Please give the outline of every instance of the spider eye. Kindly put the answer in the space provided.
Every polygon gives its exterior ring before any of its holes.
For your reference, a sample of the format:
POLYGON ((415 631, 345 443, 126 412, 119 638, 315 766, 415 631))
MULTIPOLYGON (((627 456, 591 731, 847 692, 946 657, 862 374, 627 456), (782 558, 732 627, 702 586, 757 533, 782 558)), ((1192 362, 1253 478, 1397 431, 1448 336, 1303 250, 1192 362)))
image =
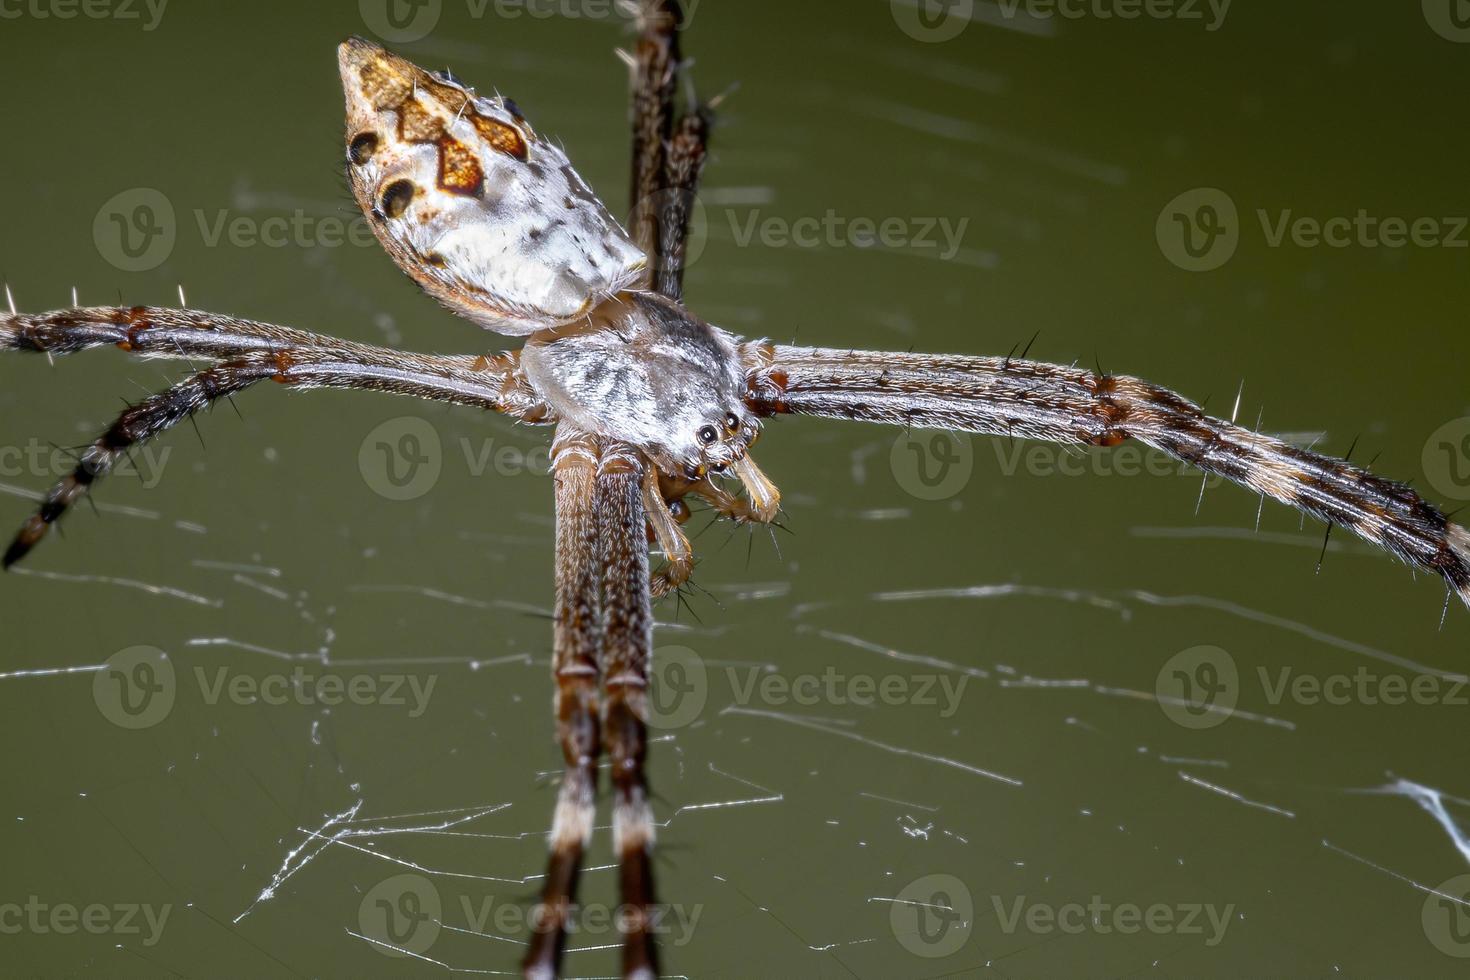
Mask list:
POLYGON ((718 437, 718 433, 714 426, 710 425, 705 425, 698 430, 698 437, 701 442, 706 445, 710 445, 717 441, 718 437))
POLYGON ((725 417, 725 424, 728 430, 735 431, 739 429, 739 418, 732 412, 728 412, 725 417))

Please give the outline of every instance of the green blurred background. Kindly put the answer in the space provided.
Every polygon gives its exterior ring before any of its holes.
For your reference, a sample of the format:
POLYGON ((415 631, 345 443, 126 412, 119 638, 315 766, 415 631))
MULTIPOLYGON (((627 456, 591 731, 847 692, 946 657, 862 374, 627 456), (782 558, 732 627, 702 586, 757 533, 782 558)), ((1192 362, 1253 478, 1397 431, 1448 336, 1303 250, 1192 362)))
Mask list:
MULTIPOLYGON (((1467 617, 1439 587, 1336 532, 1317 575, 1322 529, 1273 504, 1255 534, 1257 499, 1126 450, 1082 459, 983 438, 949 443, 854 425, 782 418, 771 425, 758 457, 784 491, 790 535, 702 533, 698 594, 658 608, 665 723, 653 747, 660 894, 693 928, 668 935, 663 972, 691 976, 1458 976, 1470 955, 1466 719, 1467 617), (1202 683, 1217 697, 1205 714, 1182 705, 1202 683), (1420 677, 1408 704, 1380 703, 1420 677), (896 696, 854 704, 867 684, 896 696)), ((1453 508, 1470 499, 1464 83, 1470 60, 1465 3, 1108 3, 1051 5, 719 2, 694 4, 685 41, 702 92, 735 86, 720 117, 687 299, 700 314, 736 332, 824 345, 1002 354, 1040 332, 1030 355, 1154 378, 1242 420, 1373 464, 1453 508), (1439 244, 1271 242, 1280 220, 1352 218, 1428 218, 1439 244), (1175 214, 1225 232, 1191 272, 1175 214), (855 245, 850 222, 891 220, 886 244, 855 245), (784 237, 804 219, 837 228, 809 244, 784 237)), ((113 477, 22 569, 1 580, 0 973, 8 976, 407 977, 515 970, 557 782, 548 672, 552 531, 545 431, 463 410, 355 393, 293 393, 253 390, 139 455, 141 477, 113 477), (366 685, 368 704, 255 703, 212 684, 287 686, 295 668, 366 685), (142 715, 120 714, 118 679, 149 679, 162 699, 142 715), (386 695, 402 676, 432 687, 421 712, 386 695), (358 804, 351 835, 329 846, 309 834, 358 804), (120 908, 169 910, 158 934, 120 908), (138 646, 165 651, 169 665, 130 666, 138 646), (91 907, 96 928, 65 930, 67 911, 91 907), (289 878, 253 905, 296 848, 289 878), (419 958, 388 955, 373 939, 397 941, 419 958)), ((414 350, 494 350, 504 345, 421 296, 375 245, 338 241, 356 217, 344 184, 335 42, 359 32, 516 100, 618 211, 627 196, 626 21, 598 0, 539 3, 313 4, 16 0, 0 5, 6 205, 0 272, 24 310, 113 302, 190 305, 414 350)), ((180 372, 113 353, 0 360, 0 516, 17 526, 57 465, 50 447, 87 443, 121 408, 180 372)), ((593 926, 574 940, 570 975, 616 974, 615 936, 593 926)), ((592 906, 617 902, 607 831, 599 829, 582 896, 592 906)))

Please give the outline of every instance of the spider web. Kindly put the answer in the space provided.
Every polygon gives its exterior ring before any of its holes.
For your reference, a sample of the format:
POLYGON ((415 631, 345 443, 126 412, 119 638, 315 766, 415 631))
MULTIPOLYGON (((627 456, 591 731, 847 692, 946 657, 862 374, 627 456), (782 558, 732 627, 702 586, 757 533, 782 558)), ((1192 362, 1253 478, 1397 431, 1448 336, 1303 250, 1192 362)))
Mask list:
MULTIPOLYGON (((893 482, 866 469, 888 442, 821 428, 792 440, 848 456, 847 485, 826 495, 792 494, 783 556, 757 536, 743 577, 740 537, 719 548, 719 526, 704 535, 703 593, 660 607, 661 723, 652 736, 667 970, 681 976, 718 972, 735 947, 749 968, 819 975, 925 975, 937 969, 1031 977, 1092 962, 1099 973, 1228 974, 1270 957, 1298 972, 1350 969, 1372 960, 1372 947, 1353 938, 1353 915, 1392 908, 1404 958, 1416 933, 1429 971, 1437 961, 1433 914, 1466 907, 1457 879, 1470 859, 1465 799, 1402 744, 1450 736, 1461 675, 1228 596, 1010 581, 893 588, 927 572, 917 563, 872 564, 851 588, 815 565, 804 529, 824 519, 881 549, 885 533, 916 537, 967 516, 967 505, 892 504, 893 482), (1184 622, 1234 649, 1240 699, 1197 728, 1189 700, 1158 689, 1167 658, 1151 649, 1184 622), (1430 678, 1444 701, 1394 710, 1395 739, 1365 721, 1383 706, 1309 704, 1263 697, 1281 662, 1306 675, 1430 678), (1133 908, 1173 920, 1154 929, 1136 927, 1133 908), (1314 927, 1328 894, 1341 920, 1314 927)), ((142 875, 177 907, 163 934, 205 932, 264 973, 385 975, 514 973, 543 864, 544 835, 559 770, 549 718, 548 608, 534 601, 543 573, 497 587, 504 569, 545 568, 552 535, 547 515, 525 512, 499 532, 459 531, 433 538, 445 561, 412 569, 407 535, 375 529, 303 562, 272 564, 267 550, 222 555, 214 527, 114 503, 100 532, 165 538, 175 572, 148 576, 21 568, 16 589, 151 610, 175 680, 171 711, 153 726, 120 732, 90 684, 109 664, 51 660, 31 644, 0 680, 12 718, 71 717, 90 703, 98 764, 47 776, 42 794, 13 797, 13 844, 62 823, 88 826, 76 847, 110 847, 122 881, 142 875), (316 704, 304 692, 322 675, 378 685, 364 703, 316 704), (253 693, 279 677, 283 703, 262 705, 228 692, 239 677, 253 693), (305 931, 317 952, 283 951, 283 935, 305 931), (466 588, 449 569, 486 564, 466 588)), ((569 975, 616 974, 616 881, 604 811, 583 882, 587 927, 571 939, 569 975)), ((169 944, 116 935, 107 968, 173 969, 169 944)), ((434 420, 447 433, 480 433, 497 424, 457 413, 434 420)), ((1301 540, 1293 531, 1267 529, 1261 552, 1301 540)), ((1158 528, 1136 527, 1134 538, 1160 540, 1158 528)))
MULTIPOLYGON (((682 976, 1029 976, 1456 975, 1470 946, 1470 792, 1464 772, 1464 615, 1457 609, 1438 632, 1439 594, 1365 549, 1268 507, 1257 531, 1255 500, 1188 475, 1040 474, 1003 441, 966 439, 973 475, 937 501, 914 491, 905 433, 780 419, 756 453, 785 494, 787 535, 748 537, 695 516, 699 590, 656 610, 660 723, 651 736, 665 973, 682 976)), ((4 936, 6 968, 22 975, 327 977, 515 974, 540 881, 560 766, 550 715, 551 492, 534 461, 550 434, 463 412, 328 393, 287 399, 254 393, 200 421, 207 452, 185 430, 170 436, 161 482, 120 477, 0 588, 0 714, 15 746, 5 759, 0 929, 34 897, 44 919, 4 936), (409 500, 376 469, 380 445, 419 459, 426 424, 437 441, 438 476, 409 500), (105 907, 105 928, 67 930, 53 909, 105 907), (337 703, 322 704, 321 679, 341 685, 337 703)), ((990 99, 1047 88, 1048 67, 995 69, 951 48, 920 58, 850 27, 820 49, 831 65, 877 63, 918 86, 907 94, 803 89, 796 103, 840 130, 897 127, 904 167, 984 199, 987 211, 956 258, 969 281, 1090 219, 1122 228, 1158 201, 1105 210, 1143 176, 1024 122, 1005 132, 952 117, 926 100, 937 83, 990 99)), ((730 229, 711 224, 708 260, 690 273, 699 312, 741 333, 899 349, 1003 350, 1035 329, 972 328, 974 297, 908 254, 735 248, 730 229)), ((380 342, 463 348, 463 325, 421 325, 422 297, 371 292, 382 258, 315 251, 282 262, 248 300, 380 342)), ((56 373, 6 360, 0 445, 23 446, 38 432, 88 440, 114 414, 119 370, 154 390, 157 367, 78 358, 56 373)), ((845 194, 912 210, 914 195, 800 174, 814 139, 750 95, 749 117, 773 118, 775 148, 722 160, 704 202, 745 210, 845 194)), ((581 887, 584 915, 565 962, 569 976, 617 975, 617 878, 604 802, 581 887)), ((233 183, 235 210, 337 214, 341 202, 284 191, 251 174, 233 183)), ((1087 317, 1110 279, 1103 268, 1073 308, 1078 330, 1042 340, 1068 357, 1092 343, 1087 317)), ((0 482, 4 513, 19 515, 49 479, 35 472, 0 482)), ((1180 355, 1150 362, 1149 373, 1238 388, 1180 355)), ((573 77, 583 63, 548 50, 524 58, 547 78, 573 77)), ((1268 415, 1318 423, 1319 409, 1274 390, 1268 415)), ((442 44, 444 59, 490 58, 479 42, 442 44)), ((605 159, 585 172, 620 173, 622 145, 605 159)), ((1350 366, 1350 355, 1326 351, 1320 370, 1350 366)), ((1362 422, 1362 407, 1328 419, 1337 428, 1362 422)), ((1198 313, 1201 337, 1223 325, 1198 313)), ((1225 285, 1216 306, 1239 313, 1225 285)))

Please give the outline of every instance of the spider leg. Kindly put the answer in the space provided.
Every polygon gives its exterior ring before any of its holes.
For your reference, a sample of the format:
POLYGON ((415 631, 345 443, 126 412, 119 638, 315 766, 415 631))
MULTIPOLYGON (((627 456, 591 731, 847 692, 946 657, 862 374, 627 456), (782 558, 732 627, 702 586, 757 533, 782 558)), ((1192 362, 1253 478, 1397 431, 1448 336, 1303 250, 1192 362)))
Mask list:
POLYGON ((678 0, 642 0, 637 9, 639 37, 630 60, 632 75, 632 213, 630 224, 636 244, 650 257, 649 281, 645 285, 676 302, 682 299, 682 279, 686 261, 688 228, 704 163, 714 114, 712 103, 694 102, 682 116, 674 107, 681 61, 679 34, 684 17, 678 0))
POLYGON ((645 470, 641 482, 644 508, 655 539, 666 560, 666 565, 651 580, 651 593, 654 598, 661 598, 685 584, 691 576, 694 565, 694 555, 690 544, 671 509, 671 502, 665 499, 656 469, 650 465, 645 470))
POLYGON ((69 354, 94 347, 111 345, 143 356, 221 360, 240 356, 249 351, 338 345, 346 343, 304 331, 200 311, 157 308, 139 306, 78 308, 35 314, 0 314, 0 348, 56 354, 69 354))
POLYGON ((637 0, 637 22, 639 33, 631 59, 631 106, 632 152, 630 229, 636 244, 652 261, 659 253, 659 226, 658 205, 664 185, 667 147, 674 128, 674 100, 680 56, 678 32, 683 14, 676 0, 637 0))
POLYGON ((686 264, 688 231, 700 180, 707 157, 708 140, 713 118, 713 109, 707 104, 698 104, 680 119, 668 150, 665 172, 665 189, 659 210, 659 234, 654 276, 654 291, 682 303, 682 282, 686 264))
POLYGON ((195 375, 169 389, 127 409, 101 437, 82 453, 76 468, 45 495, 37 512, 24 523, 3 556, 3 567, 8 569, 30 552, 73 503, 85 495, 96 480, 107 473, 129 449, 182 421, 217 399, 228 396, 272 375, 275 371, 272 364, 253 359, 217 365, 195 375))
POLYGON ((551 850, 535 931, 522 967, 527 977, 555 977, 566 940, 567 923, 583 856, 594 825, 598 758, 600 753, 598 701, 599 659, 602 641, 600 602, 601 575, 595 491, 598 463, 596 440, 565 425, 559 427, 552 451, 556 514, 556 592, 553 633, 553 665, 556 688, 554 704, 565 768, 549 840, 551 850))
POLYGON ((74 471, 46 493, 37 512, 24 524, 0 561, 6 569, 25 556, 44 536, 51 526, 134 446, 155 437, 210 404, 268 378, 290 387, 376 390, 501 411, 531 421, 540 418, 534 397, 518 390, 518 359, 504 355, 500 358, 418 355, 317 337, 324 346, 303 348, 285 346, 251 351, 216 364, 129 408, 83 453, 74 471))
POLYGON ((444 395, 420 396, 491 408, 530 423, 554 421, 549 410, 541 401, 521 370, 519 351, 493 355, 438 356, 422 355, 349 341, 325 335, 203 311, 138 306, 78 308, 35 314, 0 314, 0 349, 64 355, 100 346, 113 346, 147 358, 223 361, 260 351, 325 351, 343 364, 358 364, 378 371, 386 377, 396 365, 406 374, 427 373, 438 379, 433 387, 444 390, 444 395))
POLYGON ((614 793, 614 848, 619 857, 622 901, 623 977, 644 979, 657 976, 657 952, 654 935, 651 853, 654 841, 654 826, 645 773, 647 700, 652 642, 652 621, 646 535, 644 459, 630 446, 606 444, 598 468, 596 493, 603 573, 602 609, 604 622, 602 672, 603 679, 602 732, 610 759, 614 793))
POLYGON ((1130 437, 1193 465, 1345 529, 1410 564, 1437 573, 1470 606, 1470 533, 1406 486, 1387 480, 1342 460, 1327 457, 1210 416, 1177 393, 1139 379, 1019 359, 866 352, 782 346, 750 341, 740 347, 747 367, 747 403, 763 416, 788 413, 1032 438, 1080 446, 1113 446, 1130 437))

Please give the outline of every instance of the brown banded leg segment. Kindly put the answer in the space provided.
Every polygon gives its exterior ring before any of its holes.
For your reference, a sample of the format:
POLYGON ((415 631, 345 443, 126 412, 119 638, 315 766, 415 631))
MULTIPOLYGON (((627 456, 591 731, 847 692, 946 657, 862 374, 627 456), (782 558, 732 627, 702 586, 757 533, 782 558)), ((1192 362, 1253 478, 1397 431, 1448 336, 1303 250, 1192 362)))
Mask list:
POLYGON ((582 858, 594 825, 597 767, 600 750, 598 702, 599 659, 601 650, 601 581, 595 491, 598 461, 596 440, 564 425, 559 427, 552 451, 556 511, 555 598, 553 630, 553 670, 556 687, 554 702, 558 738, 566 764, 549 839, 550 853, 545 883, 523 969, 526 977, 551 978, 557 974, 564 946, 582 858))
POLYGON ((614 794, 614 848, 619 857, 622 901, 621 922, 624 931, 623 976, 643 980, 657 976, 657 952, 653 929, 654 891, 651 862, 654 827, 645 773, 649 673, 652 644, 652 623, 644 503, 644 461, 632 446, 606 444, 599 466, 596 491, 603 572, 603 679, 602 732, 610 760, 614 794))
MULTIPOLYGON (((418 355, 317 337, 322 346, 303 348, 278 347, 253 350, 217 364, 125 410, 115 423, 81 454, 76 469, 46 494, 37 513, 25 523, 3 557, 6 569, 25 556, 70 507, 131 448, 157 436, 213 403, 266 378, 296 388, 337 388, 381 391, 504 412, 528 421, 546 420, 550 415, 520 375, 518 355, 487 357, 418 355)), ((96 340, 83 344, 72 334, 62 345, 73 350, 111 341, 96 340)), ((46 334, 26 334, 35 343, 46 334)), ((139 332, 139 343, 145 335, 155 341, 157 336, 139 332)), ((66 334, 73 328, 51 326, 66 334)), ((172 344, 157 353, 172 352, 172 344)))
POLYGON ((655 541, 667 564, 651 579, 651 593, 654 598, 660 598, 677 589, 688 581, 693 571, 694 559, 692 548, 680 525, 678 517, 682 516, 687 520, 688 509, 679 498, 672 502, 666 500, 660 486, 659 476, 655 468, 650 465, 645 468, 641 481, 644 510, 655 541))
MULTIPOLYGON (((640 0, 638 19, 639 34, 631 59, 631 124, 632 130, 631 213, 629 227, 637 246, 653 261, 659 253, 659 204, 664 185, 666 151, 674 126, 674 96, 677 82, 679 57, 678 30, 683 17, 676 0, 640 0)), ((655 275, 650 268, 650 281, 655 275)))
POLYGON ((177 424, 218 399, 239 391, 274 374, 275 366, 268 361, 253 358, 216 365, 127 409, 108 430, 81 454, 76 468, 45 495, 37 512, 24 523, 3 556, 3 568, 8 569, 30 552, 72 505, 88 492, 95 481, 104 475, 132 448, 177 424))
POLYGON ((659 200, 659 234, 655 259, 654 290, 668 298, 682 302, 683 275, 686 267, 689 226, 707 153, 713 110, 709 105, 698 105, 679 120, 668 151, 664 181, 665 189, 659 200))
POLYGON ((138 306, 79 308, 36 314, 0 314, 0 349, 65 354, 108 345, 145 357, 224 361, 264 352, 285 356, 292 363, 306 364, 314 358, 323 365, 341 365, 342 384, 319 386, 360 387, 351 377, 377 376, 383 390, 394 390, 395 376, 407 394, 492 409, 530 423, 555 421, 521 370, 519 351, 490 355, 421 355, 203 311, 138 306), (427 381, 428 391, 409 390, 419 379, 427 381))
POLYGON ((1435 572, 1470 606, 1470 533, 1406 486, 1378 476, 1345 461, 1324 456, 1208 415, 1181 395, 1140 379, 1012 358, 947 356, 790 347, 751 341, 740 348, 747 370, 747 404, 761 415, 791 413, 1038 439, 1081 446, 1113 446, 1131 437, 1186 462, 1349 531, 1414 566, 1435 572))
POLYGON ((200 311, 139 306, 75 308, 36 314, 0 314, 0 350, 10 349, 63 355, 99 346, 113 346, 145 356, 220 360, 237 357, 250 351, 330 345, 341 342, 304 331, 200 311))

